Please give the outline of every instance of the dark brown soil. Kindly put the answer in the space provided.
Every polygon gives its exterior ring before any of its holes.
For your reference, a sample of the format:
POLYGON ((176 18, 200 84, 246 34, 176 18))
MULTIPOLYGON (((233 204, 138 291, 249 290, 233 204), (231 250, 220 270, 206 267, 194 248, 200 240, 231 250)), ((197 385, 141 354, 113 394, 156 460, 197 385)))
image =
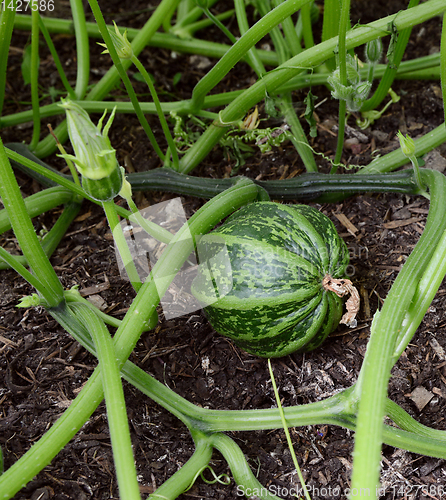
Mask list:
MULTIPOLYGON (((297 405, 320 400, 352 385, 358 376, 368 339, 371 320, 423 230, 429 205, 425 198, 388 194, 354 196, 340 204, 316 206, 332 219, 350 249, 352 279, 360 291, 362 302, 357 329, 340 328, 314 353, 294 354, 272 362, 284 406, 297 405), (355 229, 348 230, 339 220, 346 216, 355 229)), ((20 298, 33 292, 30 286, 10 270, 0 272, 0 442, 7 469, 38 440, 71 402, 96 366, 96 359, 86 352, 41 308, 25 310, 15 308, 20 298)), ((248 355, 214 332, 201 312, 173 320, 161 321, 155 330, 142 336, 130 360, 194 404, 215 409, 240 409, 269 408, 276 405, 265 360, 248 355)), ((445 430, 446 394, 446 314, 446 285, 441 287, 416 335, 394 369, 388 395, 421 423, 445 430), (414 403, 410 394, 421 386, 433 397, 420 411, 414 403)), ((118 498, 105 409, 103 402, 83 429, 47 467, 14 498, 18 499, 95 499, 118 498)), ((130 285, 120 278, 104 215, 96 205, 86 203, 51 260, 65 288, 77 285, 89 295, 89 287, 103 283, 102 292, 90 295, 95 300, 100 299, 106 311, 121 318, 134 296, 130 285)), ((144 498, 173 474, 193 454, 194 444, 187 429, 174 417, 125 382, 135 457, 144 498)), ((439 82, 404 81, 392 86, 401 97, 365 135, 365 141, 345 151, 344 162, 367 165, 375 153, 383 154, 397 147, 395 136, 398 129, 417 137, 430 131, 444 120, 439 82)), ((353 436, 350 431, 334 426, 312 426, 290 430, 307 485, 314 489, 313 500, 343 498, 328 492, 348 488, 352 462, 353 436)), ((384 446, 382 466, 383 498, 429 498, 416 489, 421 485, 446 485, 446 462, 384 446)), ((298 483, 283 430, 232 433, 263 485, 288 488, 298 483)), ((189 55, 180 55, 174 60, 166 50, 146 49, 140 58, 154 76, 160 91, 187 98, 201 73, 195 68, 191 72, 189 55), (184 75, 177 90, 172 83, 175 73, 184 75)), ((129 158, 137 172, 159 166, 136 119, 117 115, 110 137, 122 164, 129 158)), ((237 173, 253 178, 273 179, 292 177, 304 170, 300 159, 288 143, 266 155, 254 154, 237 173)), ((28 108, 29 92, 20 75, 21 53, 29 37, 26 33, 14 33, 9 62, 5 115, 28 108)), ((329 126, 337 122, 336 106, 326 89, 318 88, 312 92, 326 102, 316 110, 320 126, 312 147, 330 156, 336 147, 336 139, 329 126)), ((439 47, 441 20, 435 19, 414 29, 406 58, 425 55, 439 47)), ((364 23, 405 7, 405 1, 385 2, 352 2, 356 20, 364 23)), ((191 489, 179 498, 240 499, 235 485, 209 485, 199 478, 191 489)), ((139 27, 148 13, 129 14, 138 10, 138 2, 121 1, 104 8, 118 24, 139 27)), ((216 148, 196 171, 197 175, 219 177, 229 176, 235 163, 216 148)), ((216 91, 248 87, 254 78, 247 66, 238 64, 216 91)), ((110 63, 92 41, 92 81, 98 80, 110 63)), ((45 89, 58 82, 53 64, 42 46, 42 84, 45 89)), ((3 142, 29 140, 30 125, 2 131, 3 142)), ((137 195, 140 208, 171 198, 170 194, 151 192, 137 195)), ((56 210, 34 220, 36 231, 51 227, 60 211, 56 210)), ((64 38, 57 47, 62 60, 75 60, 71 39, 64 38)), ((216 474, 231 473, 224 459, 215 452, 211 464, 216 474)), ((39 189, 36 183, 18 172, 19 183, 27 195, 39 189)), ((441 147, 426 163, 443 170, 446 162, 441 147)), ((14 253, 18 248, 13 233, 4 233, 1 244, 14 253)), ((190 216, 204 201, 185 197, 184 204, 190 216)), ((64 167, 60 158, 47 159, 53 166, 64 167)), ((302 103, 305 93, 297 92, 294 101, 302 103)), ((212 29, 206 36, 220 39, 218 32, 212 29)), ((147 92, 142 84, 135 83, 137 91, 147 92)), ((154 131, 159 134, 158 126, 153 118, 154 131)), ((55 127, 58 119, 47 120, 55 127)))

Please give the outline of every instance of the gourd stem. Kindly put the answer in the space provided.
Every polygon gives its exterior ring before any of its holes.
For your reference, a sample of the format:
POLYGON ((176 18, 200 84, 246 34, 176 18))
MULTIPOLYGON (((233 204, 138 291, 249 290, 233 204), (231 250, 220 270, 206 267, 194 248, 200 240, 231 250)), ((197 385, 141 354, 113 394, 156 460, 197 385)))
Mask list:
MULTIPOLYGON (((398 172, 382 172, 378 171, 351 175, 338 174, 330 175, 313 172, 303 174, 292 179, 274 180, 267 181, 255 180, 253 182, 267 191, 271 199, 294 200, 314 200, 326 202, 337 202, 350 195, 362 192, 395 192, 403 194, 421 194, 414 180, 413 172, 409 170, 398 172)), ((167 168, 158 168, 147 172, 130 173, 126 178, 130 182, 133 191, 161 190, 183 195, 187 195, 209 199, 222 192, 232 186, 237 177, 229 179, 211 179, 192 176, 180 173, 167 168)), ((43 185, 53 186, 59 183, 74 190, 71 176, 63 175, 56 171, 34 155, 22 144, 11 143, 7 145, 6 151, 13 165, 26 173, 43 185), (48 179, 44 178, 48 171, 48 179)), ((419 144, 416 139, 417 149, 422 155, 432 145, 438 144, 445 134, 439 128, 435 144, 419 144)), ((75 192, 82 193, 82 189, 75 192)))
MULTIPOLYGON (((317 173, 306 173, 292 179, 265 181, 259 180, 252 181, 266 190, 272 199, 295 200, 311 200, 330 193, 335 193, 336 197, 342 199, 349 195, 360 192, 395 192, 407 194, 419 194, 411 171, 396 172, 383 175, 329 175, 317 173)), ((148 172, 131 174, 127 177, 134 191, 143 190, 164 190, 183 195, 189 195, 210 198, 223 191, 231 185, 232 179, 206 179, 185 175, 166 169, 157 169, 148 172)))

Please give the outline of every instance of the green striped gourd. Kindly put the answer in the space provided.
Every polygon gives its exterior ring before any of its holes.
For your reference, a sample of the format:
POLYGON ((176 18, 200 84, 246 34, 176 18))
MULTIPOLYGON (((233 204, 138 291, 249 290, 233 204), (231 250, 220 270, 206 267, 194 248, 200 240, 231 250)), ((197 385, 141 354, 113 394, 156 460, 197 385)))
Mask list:
POLYGON ((342 299, 323 285, 324 278, 344 278, 349 259, 347 248, 330 219, 312 207, 301 205, 283 205, 271 202, 257 202, 246 206, 237 211, 218 228, 204 237, 207 247, 207 252, 212 254, 212 244, 216 254, 223 242, 226 246, 231 268, 217 259, 210 259, 205 265, 201 265, 192 287, 193 293, 202 304, 210 304, 203 308, 206 315, 214 329, 219 333, 232 339, 239 347, 252 354, 264 357, 280 357, 298 350, 307 351, 318 347, 338 325, 342 315, 342 299), (225 296, 218 295, 219 284, 223 283, 229 291, 225 296), (212 303, 215 293, 219 299, 212 303))

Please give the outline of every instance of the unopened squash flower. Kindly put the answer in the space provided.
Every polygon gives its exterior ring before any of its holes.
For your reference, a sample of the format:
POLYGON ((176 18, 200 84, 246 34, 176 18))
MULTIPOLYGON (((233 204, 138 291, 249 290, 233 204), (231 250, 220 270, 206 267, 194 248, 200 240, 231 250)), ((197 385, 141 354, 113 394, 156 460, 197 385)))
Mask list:
MULTIPOLYGON (((115 49, 120 59, 132 59, 133 55, 133 50, 131 44, 127 38, 127 33, 126 31, 122 34, 114 21, 114 32, 111 28, 107 28, 110 35, 115 49)), ((106 44, 102 43, 97 43, 107 49, 101 53, 105 54, 110 52, 109 51, 106 44)))
POLYGON ((405 137, 401 132, 402 131, 398 131, 397 134, 402 152, 407 158, 411 159, 415 154, 415 144, 413 139, 412 139, 407 133, 405 137))
POLYGON ((426 191, 426 186, 422 179, 418 161, 416 154, 416 146, 414 141, 407 133, 405 137, 399 130, 397 136, 399 140, 402 153, 411 161, 413 167, 414 175, 414 179, 420 191, 420 194, 422 194, 429 199, 429 195, 426 191))
POLYGON ((68 132, 75 155, 63 154, 62 157, 72 160, 82 177, 82 187, 89 196, 98 201, 108 201, 114 198, 121 189, 123 181, 123 175, 116 158, 116 150, 112 147, 108 136, 108 132, 113 120, 115 112, 115 108, 102 130, 102 124, 105 114, 100 119, 97 126, 93 124, 87 112, 77 104, 69 100, 62 100, 61 106, 66 110, 68 132))
POLYGON ((365 57, 368 64, 374 65, 378 63, 382 55, 383 50, 381 38, 377 38, 377 39, 367 42, 365 49, 365 57))

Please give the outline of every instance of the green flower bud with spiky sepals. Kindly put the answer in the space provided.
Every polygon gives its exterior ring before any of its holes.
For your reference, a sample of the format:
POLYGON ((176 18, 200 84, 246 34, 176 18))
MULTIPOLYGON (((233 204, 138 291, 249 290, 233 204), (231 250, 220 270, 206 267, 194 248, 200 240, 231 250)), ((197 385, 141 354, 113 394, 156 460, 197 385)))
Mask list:
POLYGON ((346 101, 347 108, 351 113, 359 110, 369 94, 372 84, 368 81, 361 81, 358 66, 358 61, 347 53, 347 86, 341 83, 339 67, 327 78, 328 84, 333 88, 331 93, 333 98, 346 101))
POLYGON ((347 85, 344 85, 341 81, 340 74, 340 70, 338 67, 327 79, 327 81, 332 88, 332 92, 331 93, 333 98, 346 101, 348 110, 352 112, 358 111, 367 97, 371 87, 370 82, 361 82, 358 64, 358 60, 347 53, 346 61, 347 85))
POLYGON ((82 186, 86 193, 92 198, 98 201, 110 201, 118 194, 122 187, 123 175, 116 159, 116 151, 112 147, 108 136, 108 132, 113 120, 116 108, 115 107, 102 131, 102 123, 106 113, 101 117, 96 127, 92 122, 87 112, 77 104, 69 100, 62 100, 60 106, 64 108, 66 112, 69 137, 74 150, 75 155, 64 154, 59 156, 72 160, 82 177, 82 186))
POLYGON ((409 159, 415 155, 415 149, 416 149, 414 141, 407 133, 405 137, 401 132, 402 131, 398 131, 397 136, 399 140, 402 153, 409 159))
POLYGON ((26 308, 37 307, 43 304, 42 303, 40 296, 36 294, 31 294, 31 295, 23 297, 20 300, 16 307, 21 308, 26 308))
POLYGON ((377 38, 377 39, 367 42, 365 49, 365 58, 368 64, 373 64, 373 65, 378 63, 382 55, 383 50, 381 38, 377 38))
POLYGON ((347 100, 354 88, 350 85, 346 86, 341 83, 340 78, 340 72, 337 68, 327 79, 328 84, 332 87, 331 95, 334 99, 343 100, 347 100))
POLYGON ((354 86, 353 91, 349 97, 346 101, 347 105, 347 109, 351 112, 355 112, 359 110, 368 96, 371 88, 371 82, 365 81, 358 84, 354 86))
MULTIPOLYGON (((114 47, 120 59, 132 59, 133 55, 133 50, 130 42, 127 37, 127 30, 122 34, 119 30, 115 22, 113 20, 114 29, 108 28, 109 33, 111 37, 114 47)), ((110 52, 109 51, 106 44, 97 42, 99 43, 97 44, 107 48, 101 53, 105 54, 110 52)))
POLYGON ((414 179, 421 193, 430 200, 429 195, 426 191, 426 186, 423 182, 421 176, 418 160, 415 154, 416 146, 414 141, 407 133, 405 137, 399 130, 397 136, 399 140, 402 153, 411 161, 413 167, 414 175, 414 179))

